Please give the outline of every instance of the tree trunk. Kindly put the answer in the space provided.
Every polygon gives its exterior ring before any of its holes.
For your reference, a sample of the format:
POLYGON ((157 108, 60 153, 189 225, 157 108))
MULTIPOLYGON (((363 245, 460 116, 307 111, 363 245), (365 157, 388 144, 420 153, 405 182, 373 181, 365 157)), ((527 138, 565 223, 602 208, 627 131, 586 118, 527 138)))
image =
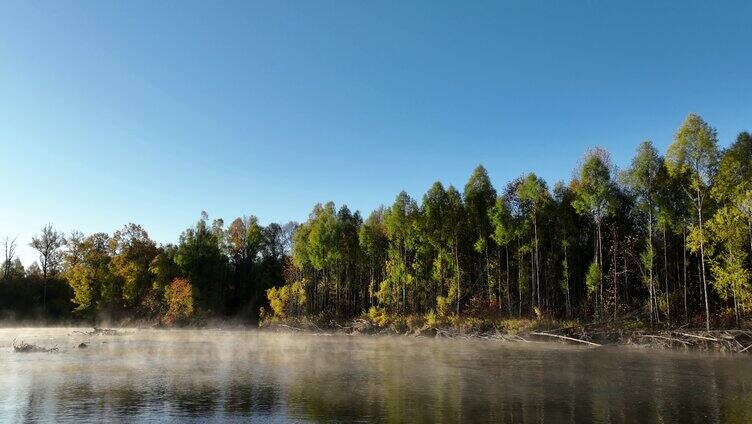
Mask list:
POLYGON ((499 311, 501 310, 502 288, 501 283, 501 250, 499 246, 497 249, 497 283, 498 287, 497 304, 499 311))
POLYGON ((518 256, 517 254, 518 260, 518 314, 521 318, 522 306, 522 285, 521 287, 522 281, 522 260, 523 262, 522 254, 520 251, 520 244, 518 238, 518 256))
POLYGON ((486 240, 484 252, 485 258, 486 280, 486 286, 488 287, 489 293, 489 300, 492 300, 493 296, 493 291, 492 287, 490 283, 490 269, 489 265, 488 244, 488 240, 486 240))
POLYGON ((687 269, 686 246, 686 225, 682 224, 683 236, 683 275, 684 297, 684 304, 685 320, 688 321, 688 314, 687 291, 687 269))
POLYGON ((506 285, 507 299, 508 309, 510 316, 512 315, 511 302, 511 287, 509 267, 509 257, 508 242, 505 246, 506 260, 506 285))
POLYGON ((534 311, 534 307, 537 306, 535 302, 535 292, 534 287, 535 281, 534 252, 531 252, 531 311, 535 312, 534 311))
POLYGON ((627 266, 627 256, 628 255, 624 254, 622 255, 623 263, 624 282, 625 294, 625 303, 629 304, 630 300, 630 294, 628 277, 627 266))
POLYGON ((650 259, 649 270, 649 301, 650 317, 651 327, 653 324, 655 315, 654 306, 654 295, 653 272, 653 248, 652 237, 653 233, 652 224, 653 221, 652 216, 652 206, 650 206, 649 215, 649 255, 650 259))
POLYGON ((569 318, 571 315, 570 290, 569 283, 568 258, 566 242, 564 248, 564 256, 565 266, 567 270, 565 282, 566 282, 566 299, 565 297, 566 316, 569 318))
POLYGON ((669 293, 668 278, 667 255, 667 233, 664 225, 663 232, 664 258, 664 275, 665 287, 666 291, 665 296, 667 304, 667 322, 670 322, 670 312, 669 293))
POLYGON ((454 249, 455 271, 455 275, 457 291, 457 300, 456 311, 458 318, 460 313, 460 279, 459 266, 458 253, 458 248, 456 239, 455 238, 454 249))
POLYGON ((617 256, 616 252, 618 248, 618 238, 615 231, 614 237, 613 246, 612 252, 613 250, 613 273, 614 295, 614 318, 618 317, 618 289, 617 266, 617 256))
POLYGON ((734 305, 735 319, 736 325, 738 328, 739 324, 739 316, 738 305, 737 301, 736 288, 735 284, 732 284, 733 301, 734 305))
POLYGON ((537 228, 537 217, 533 214, 534 231, 535 237, 535 279, 537 299, 537 304, 540 308, 540 275, 539 268, 540 270, 539 253, 538 239, 537 228))
POLYGON ((697 191, 698 213, 700 236, 701 267, 703 289, 704 291, 705 308, 706 316, 706 330, 709 332, 710 328, 709 305, 705 267, 704 246, 704 236, 702 214, 702 200, 700 196, 700 192, 698 187, 697 191))
POLYGON ((599 296, 600 306, 602 310, 604 308, 603 301, 603 269, 602 246, 601 223, 600 220, 597 225, 598 241, 598 256, 599 278, 599 296))

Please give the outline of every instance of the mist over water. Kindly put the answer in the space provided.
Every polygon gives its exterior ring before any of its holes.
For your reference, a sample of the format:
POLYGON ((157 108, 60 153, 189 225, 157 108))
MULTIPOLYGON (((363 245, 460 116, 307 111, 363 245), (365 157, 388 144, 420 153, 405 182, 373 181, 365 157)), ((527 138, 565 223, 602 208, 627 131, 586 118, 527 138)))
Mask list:
POLYGON ((0 422, 244 421, 309 422, 541 422, 750 422, 752 418, 752 362, 746 357, 613 348, 585 348, 543 343, 516 344, 481 341, 265 333, 252 330, 124 330, 128 334, 116 336, 88 335, 75 332, 91 329, 59 328, 0 328, 0 422), (15 353, 12 348, 13 340, 60 348, 56 353, 15 353), (88 348, 76 347, 84 341, 88 348))

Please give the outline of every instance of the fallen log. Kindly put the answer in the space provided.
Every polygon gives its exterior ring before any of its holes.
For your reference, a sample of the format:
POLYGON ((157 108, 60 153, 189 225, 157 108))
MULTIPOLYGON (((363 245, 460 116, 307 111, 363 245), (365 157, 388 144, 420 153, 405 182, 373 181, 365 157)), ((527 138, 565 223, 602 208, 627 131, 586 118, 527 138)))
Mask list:
POLYGON ((548 337, 557 338, 566 340, 585 344, 593 346, 601 346, 600 344, 584 340, 571 337, 543 332, 531 332, 528 334, 532 335, 548 337))
POLYGON ((750 345, 740 350, 738 353, 742 353, 746 351, 751 348, 752 348, 752 344, 750 344, 750 345))
POLYGON ((515 337, 522 341, 526 343, 529 343, 529 341, 520 336, 515 334, 515 337))
POLYGON ((644 334, 639 336, 642 338, 652 338, 665 340, 684 344, 686 346, 690 345, 690 343, 686 341, 679 339, 664 336, 656 335, 644 334))
POLYGON ((106 328, 102 328, 94 327, 92 331, 73 331, 73 333, 77 333, 82 334, 89 336, 101 335, 110 336, 119 336, 128 334, 127 332, 113 329, 106 328))
POLYGON ((677 332, 675 333, 686 337, 687 337, 700 339, 710 341, 717 342, 721 341, 719 339, 715 338, 692 334, 690 333, 677 332))
POLYGON ((284 324, 276 324, 280 327, 286 328, 290 330, 299 332, 303 331, 302 329, 288 325, 284 324))

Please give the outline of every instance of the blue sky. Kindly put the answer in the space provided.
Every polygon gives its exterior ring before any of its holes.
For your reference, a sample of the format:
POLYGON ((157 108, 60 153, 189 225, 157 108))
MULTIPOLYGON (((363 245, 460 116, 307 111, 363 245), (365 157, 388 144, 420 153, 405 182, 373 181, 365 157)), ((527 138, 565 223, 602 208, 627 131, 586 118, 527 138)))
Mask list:
POLYGON ((617 165, 626 166, 639 141, 651 138, 662 151, 687 113, 697 112, 718 129, 721 145, 728 145, 739 131, 752 129, 752 2, 557 1, 471 2, 326 1, 204 2, 69 2, 21 1, 0 4, 0 236, 18 237, 20 256, 26 265, 36 258, 27 242, 48 221, 62 231, 111 232, 129 222, 140 223, 158 242, 171 242, 205 210, 214 218, 256 214, 262 222, 304 220, 315 202, 331 200, 366 213, 404 190, 419 199, 434 180, 462 187, 475 165, 483 162, 497 187, 531 169, 552 183, 569 177, 584 149, 598 145, 609 149, 617 165))

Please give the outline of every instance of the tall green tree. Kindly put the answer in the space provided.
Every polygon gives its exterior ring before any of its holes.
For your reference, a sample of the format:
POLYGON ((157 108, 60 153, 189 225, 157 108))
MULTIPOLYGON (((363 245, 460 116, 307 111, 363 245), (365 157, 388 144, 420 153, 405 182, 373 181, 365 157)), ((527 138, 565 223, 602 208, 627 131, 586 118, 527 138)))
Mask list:
MULTIPOLYGON (((505 275, 506 273, 504 293, 506 293, 507 309, 511 315, 512 310, 511 299, 511 290, 509 252, 509 244, 513 241, 514 235, 514 226, 513 219, 507 199, 500 195, 496 201, 495 205, 490 209, 489 214, 490 221, 493 229, 492 236, 497 246, 504 247, 505 253, 505 275)), ((501 278, 499 278, 498 298, 499 308, 502 303, 501 299, 502 295, 501 278)))
POLYGON ((598 148, 587 152, 579 170, 579 175, 575 187, 576 198, 572 204, 575 209, 579 214, 589 216, 596 228, 596 236, 595 263, 598 268, 591 268, 598 271, 598 294, 596 299, 600 299, 600 305, 603 305, 603 256, 602 229, 603 221, 614 212, 613 203, 614 196, 611 175, 610 157, 605 150, 598 148))
POLYGON ((721 299, 732 298, 737 325, 741 314, 749 309, 752 296, 749 271, 745 266, 752 251, 752 136, 744 131, 738 135, 734 143, 721 154, 717 173, 714 177, 710 195, 720 206, 709 222, 711 243, 715 246, 716 257, 711 260, 711 272, 714 278, 714 286, 721 299))
POLYGON ((378 290, 377 283, 383 275, 383 263, 386 261, 388 240, 386 234, 386 230, 384 222, 384 208, 380 207, 372 212, 360 228, 358 236, 361 250, 367 263, 369 280, 368 285, 368 305, 371 306, 374 302, 374 295, 378 290))
POLYGON ((185 230, 181 236, 175 256, 175 261, 182 275, 186 276, 192 287, 192 294, 196 299, 196 303, 201 306, 204 310, 219 313, 223 311, 222 294, 222 287, 225 282, 228 261, 222 250, 222 237, 217 224, 210 228, 208 221, 208 216, 204 211, 198 222, 192 227, 185 230))
POLYGON ((737 137, 734 143, 727 149, 723 153, 719 163, 718 171, 714 178, 711 194, 718 203, 731 205, 738 210, 747 228, 748 233, 750 253, 752 254, 752 134, 743 131, 737 137))
POLYGON ((705 201, 718 165, 719 153, 716 130, 712 127, 699 116, 691 113, 685 120, 675 135, 673 143, 669 146, 666 156, 666 164, 670 174, 676 176, 686 176, 688 182, 683 188, 694 203, 697 218, 695 230, 695 245, 699 247, 701 271, 701 281, 703 289, 706 317, 706 328, 710 330, 710 314, 706 274, 705 239, 703 222, 705 201))
POLYGON ((407 308, 407 289, 413 285, 415 279, 412 270, 411 262, 413 253, 410 247, 416 221, 419 211, 417 204, 404 190, 398 195, 393 204, 385 213, 384 219, 387 237, 389 241, 388 257, 386 268, 385 278, 381 285, 378 296, 381 303, 395 307, 404 312, 407 308))
POLYGON ((110 248, 113 254, 111 264, 115 275, 121 279, 123 303, 127 307, 138 306, 145 298, 148 291, 152 289, 152 281, 153 275, 150 271, 150 265, 159 252, 155 242, 149 238, 148 234, 141 226, 132 223, 115 232, 110 240, 110 248))
POLYGON ((117 312, 122 297, 120 285, 111 265, 112 254, 109 234, 96 233, 86 237, 80 237, 76 234, 68 238, 68 256, 66 260, 70 265, 66 271, 66 278, 74 293, 73 301, 76 305, 75 312, 87 316, 102 313, 110 315, 117 312))
POLYGON ((710 261, 710 269, 715 281, 713 285, 720 297, 725 300, 731 298, 733 302, 735 319, 738 326, 741 311, 747 311, 752 305, 752 284, 750 284, 750 271, 744 267, 748 256, 746 248, 747 228, 742 222, 743 217, 738 209, 731 205, 719 208, 708 222, 710 252, 715 253, 710 261))
POLYGON ((650 319, 652 323, 657 313, 657 302, 654 275, 654 248, 653 243, 655 219, 658 213, 658 205, 660 192, 661 176, 663 165, 662 159, 650 141, 644 141, 639 145, 630 167, 623 174, 624 182, 635 198, 638 208, 644 215, 647 235, 646 240, 646 252, 644 256, 648 270, 647 274, 649 298, 650 319))
POLYGON ((447 207, 444 220, 448 237, 448 243, 452 249, 452 254, 454 261, 453 271, 455 284, 448 292, 447 299, 456 299, 456 314, 460 315, 460 308, 462 291, 461 290, 463 274, 460 257, 460 246, 462 242, 463 236, 467 231, 467 210, 462 201, 462 197, 457 189, 450 185, 447 189, 446 193, 447 199, 447 207))
POLYGON ((559 180, 554 187, 553 194, 555 217, 556 239, 559 248, 561 269, 560 278, 560 283, 565 299, 565 313, 568 317, 572 315, 573 311, 573 301, 574 297, 573 276, 576 275, 573 261, 577 256, 577 250, 580 238, 579 222, 580 218, 572 206, 575 197, 575 193, 567 186, 559 180))
POLYGON ((521 179, 521 183, 517 187, 517 197, 520 201, 525 214, 532 225, 533 231, 533 259, 535 272, 532 276, 535 305, 540 307, 541 303, 540 296, 540 259, 539 246, 538 223, 542 210, 549 204, 551 199, 545 181, 539 178, 533 173, 529 173, 521 179))
POLYGON ((433 298, 443 295, 447 286, 446 282, 451 276, 450 268, 453 263, 449 242, 451 229, 446 221, 449 200, 443 185, 437 181, 431 187, 423 197, 418 223, 418 230, 421 243, 425 248, 421 249, 428 255, 430 264, 433 298))
POLYGON ((479 164, 474 170, 464 188, 463 197, 469 224, 469 230, 473 238, 473 248, 477 255, 475 271, 472 276, 478 281, 486 281, 486 287, 489 279, 488 256, 490 237, 490 224, 488 212, 495 203, 496 199, 496 193, 485 168, 479 164))

